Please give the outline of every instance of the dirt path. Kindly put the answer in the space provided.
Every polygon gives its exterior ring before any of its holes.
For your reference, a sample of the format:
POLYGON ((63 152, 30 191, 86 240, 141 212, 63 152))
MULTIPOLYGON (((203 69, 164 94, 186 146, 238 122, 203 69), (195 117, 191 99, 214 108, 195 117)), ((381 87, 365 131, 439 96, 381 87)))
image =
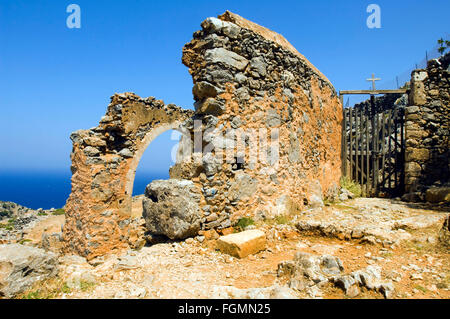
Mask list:
MULTIPOLYGON (((438 224, 421 224, 425 228, 416 229, 405 227, 400 229, 411 235, 408 239, 389 244, 387 241, 362 242, 361 238, 348 238, 314 232, 298 231, 296 225, 298 217, 283 224, 270 223, 257 226, 266 232, 268 241, 267 250, 240 260, 215 250, 215 240, 206 240, 201 243, 193 239, 180 242, 164 243, 142 248, 138 251, 128 251, 119 256, 111 255, 90 265, 80 258, 63 257, 60 277, 66 282, 62 289, 61 282, 49 284, 48 289, 54 289, 51 297, 58 298, 202 298, 221 297, 230 286, 239 289, 262 288, 286 284, 277 275, 278 264, 284 261, 292 260, 296 252, 301 251, 319 255, 327 254, 339 257, 343 263, 346 273, 364 268, 371 264, 381 266, 383 279, 391 281, 396 289, 392 298, 450 298, 450 252, 437 242, 438 224)), ((349 201, 343 207, 335 206, 325 208, 336 210, 343 214, 352 211, 357 215, 362 212, 381 211, 386 222, 389 214, 399 215, 396 221, 415 216, 445 216, 449 212, 410 207, 406 204, 398 203, 394 204, 386 200, 366 200, 349 201)), ((342 290, 330 284, 322 288, 322 298, 348 298, 342 290)), ((384 298, 381 293, 364 290, 355 298, 384 298)), ((295 298, 312 298, 305 291, 292 291, 295 298)), ((43 284, 38 289, 45 290, 43 284)), ((414 221, 423 221, 419 218, 414 221)))

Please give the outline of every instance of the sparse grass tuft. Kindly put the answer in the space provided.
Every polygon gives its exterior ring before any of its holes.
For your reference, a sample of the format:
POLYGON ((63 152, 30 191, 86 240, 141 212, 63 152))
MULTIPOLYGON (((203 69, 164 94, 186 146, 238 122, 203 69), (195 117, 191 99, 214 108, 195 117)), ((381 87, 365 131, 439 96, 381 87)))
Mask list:
POLYGON ((47 216, 48 214, 44 212, 40 212, 36 215, 41 216, 47 216))
MULTIPOLYGON (((64 279, 58 277, 54 277, 41 282, 36 283, 34 286, 27 291, 16 297, 19 299, 49 299, 58 298, 62 293, 67 294, 72 292, 77 289, 73 289, 68 286, 64 279)), ((92 282, 89 282, 81 280, 78 290, 85 292, 91 291, 97 284, 92 282)))
POLYGON ((0 229, 4 229, 9 231, 13 230, 13 223, 9 223, 9 221, 7 224, 3 223, 0 224, 0 229))
POLYGON ((235 229, 239 232, 243 231, 247 226, 254 225, 255 223, 253 219, 249 217, 241 217, 237 222, 235 226, 235 229))
POLYGON ((63 215, 65 214, 65 210, 62 208, 58 208, 60 209, 56 209, 52 214, 53 215, 63 215))
POLYGON ((290 224, 292 220, 292 216, 288 215, 278 215, 278 216, 264 220, 264 223, 268 225, 281 225, 290 224))
POLYGON ((284 215, 279 215, 274 218, 276 224, 280 224, 278 225, 285 224, 289 224, 290 220, 290 218, 288 216, 284 215))
POLYGON ((82 281, 84 280, 80 281, 80 290, 84 292, 92 290, 96 285, 96 283, 92 282, 82 281))
POLYGON ((416 289, 424 293, 426 293, 428 291, 425 287, 418 285, 414 287, 416 288, 414 289, 416 289))
POLYGON ((33 287, 23 294, 18 296, 17 299, 50 299, 57 298, 61 292, 66 293, 70 292, 70 289, 64 289, 68 288, 62 280, 58 278, 53 278, 41 283, 36 283, 33 287))
POLYGON ((361 197, 362 193, 361 185, 347 177, 341 177, 340 181, 340 185, 341 187, 346 189, 352 193, 353 193, 355 197, 361 197))

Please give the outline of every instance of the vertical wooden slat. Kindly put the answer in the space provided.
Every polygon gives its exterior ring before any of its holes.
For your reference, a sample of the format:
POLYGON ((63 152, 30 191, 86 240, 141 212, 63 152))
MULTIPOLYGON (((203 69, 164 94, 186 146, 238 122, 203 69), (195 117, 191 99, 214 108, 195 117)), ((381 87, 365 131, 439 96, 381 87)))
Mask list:
POLYGON ((364 129, 364 122, 363 111, 362 107, 359 111, 360 127, 360 137, 359 146, 360 166, 360 182, 361 188, 362 188, 364 184, 363 181, 364 175, 364 171, 363 166, 364 168, 363 153, 363 145, 364 133, 363 135, 364 129))
POLYGON ((369 146, 370 142, 369 127, 369 110, 367 109, 365 113, 366 125, 366 152, 365 156, 366 162, 365 168, 366 182, 366 195, 368 198, 370 191, 370 151, 369 146))
POLYGON ((383 183, 382 187, 384 190, 385 186, 385 156, 386 146, 385 148, 386 138, 385 134, 386 132, 385 126, 386 120, 386 115, 384 111, 382 112, 381 125, 381 136, 382 141, 381 144, 381 150, 382 154, 381 159, 382 170, 381 168, 382 179, 382 183, 383 183))
POLYGON ((353 129, 353 123, 352 108, 349 108, 349 140, 350 148, 349 146, 350 162, 350 172, 349 176, 352 181, 353 179, 353 129))
POLYGON ((355 143, 354 141, 355 147, 355 179, 353 179, 357 182, 359 181, 358 177, 359 177, 358 167, 359 167, 358 163, 359 161, 359 157, 358 152, 359 148, 359 144, 360 126, 359 128, 360 121, 358 121, 359 117, 358 116, 358 110, 356 109, 354 109, 355 127, 355 143))
POLYGON ((374 142, 375 140, 374 147, 374 164, 375 162, 374 169, 375 173, 374 174, 374 186, 375 196, 378 196, 379 188, 379 116, 377 112, 374 115, 375 118, 374 123, 374 142))
POLYGON ((398 116, 398 112, 395 112, 394 115, 394 153, 395 157, 394 166, 394 170, 395 181, 394 183, 395 191, 396 193, 399 185, 398 174, 397 164, 399 159, 398 158, 398 122, 397 120, 398 116))
POLYGON ((371 193, 373 196, 376 188, 376 171, 375 167, 376 153, 376 141, 375 134, 376 136, 375 111, 375 99, 374 95, 371 95, 370 102, 371 100, 371 106, 370 115, 369 115, 371 119, 371 128, 370 132, 371 136, 371 143, 372 141, 370 148, 371 154, 370 161, 372 165, 371 172, 371 193))
POLYGON ((391 141, 391 137, 392 131, 391 133, 392 121, 392 110, 389 110, 388 113, 387 121, 388 135, 388 150, 387 154, 388 160, 388 172, 387 170, 388 178, 388 189, 390 193, 392 191, 391 184, 391 175, 392 169, 391 171, 392 161, 392 149, 391 145, 392 145, 391 141))

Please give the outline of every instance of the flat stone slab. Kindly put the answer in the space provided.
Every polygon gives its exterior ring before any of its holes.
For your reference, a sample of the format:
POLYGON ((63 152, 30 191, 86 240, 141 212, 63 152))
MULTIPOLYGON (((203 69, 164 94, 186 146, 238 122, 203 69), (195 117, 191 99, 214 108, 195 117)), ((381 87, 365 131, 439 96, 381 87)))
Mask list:
POLYGON ((342 239, 352 239, 359 240, 372 237, 377 241, 391 243, 406 241, 419 238, 421 234, 410 231, 429 229, 434 228, 439 229, 450 212, 436 211, 423 206, 412 207, 407 203, 387 199, 373 198, 358 198, 330 207, 325 207, 306 211, 297 217, 295 224, 299 231, 313 232, 326 237, 336 237, 342 239))
POLYGON ((233 256, 239 258, 243 258, 251 254, 254 254, 260 251, 265 249, 266 245, 266 237, 264 232, 260 230, 254 229, 256 230, 249 230, 220 237, 217 241, 217 248, 222 252, 233 256))

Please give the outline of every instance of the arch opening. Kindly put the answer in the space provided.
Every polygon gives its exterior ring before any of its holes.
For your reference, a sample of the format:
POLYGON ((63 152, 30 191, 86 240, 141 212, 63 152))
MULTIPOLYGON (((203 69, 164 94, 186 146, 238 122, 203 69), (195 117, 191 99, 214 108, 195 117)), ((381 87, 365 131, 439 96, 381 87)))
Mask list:
POLYGON ((170 178, 168 169, 176 163, 176 156, 181 136, 181 132, 176 129, 168 129, 155 137, 145 149, 139 161, 134 174, 134 179, 131 192, 132 196, 132 204, 131 217, 138 217, 142 216, 142 202, 144 195, 146 186, 154 180, 166 180, 170 178))

